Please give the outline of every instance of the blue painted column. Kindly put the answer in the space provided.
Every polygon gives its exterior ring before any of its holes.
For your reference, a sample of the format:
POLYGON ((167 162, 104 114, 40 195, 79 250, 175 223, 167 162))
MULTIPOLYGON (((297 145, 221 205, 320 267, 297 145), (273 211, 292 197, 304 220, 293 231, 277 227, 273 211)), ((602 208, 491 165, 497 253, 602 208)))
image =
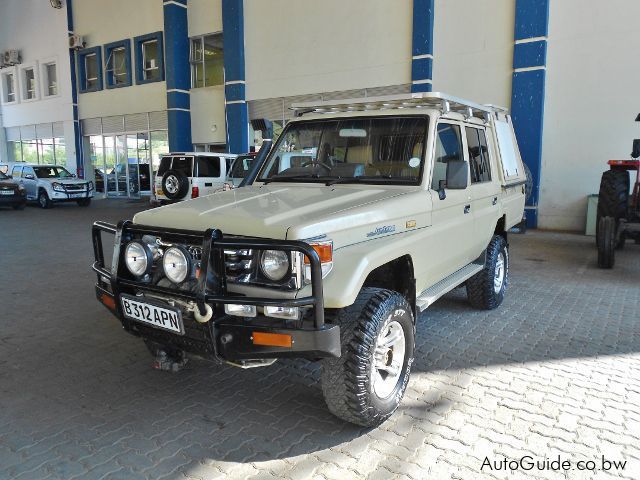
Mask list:
POLYGON ((190 52, 190 43, 188 33, 187 6, 187 0, 164 0, 163 5, 164 20, 165 72, 167 95, 168 125, 168 134, 169 148, 171 152, 189 151, 193 149, 191 130, 190 91, 191 84, 189 56, 190 52))
POLYGON ((434 10, 434 0, 413 0, 413 7, 412 59, 411 92, 432 92, 433 50, 434 10))
POLYGON ((245 64, 244 41, 244 21, 243 0, 222 0, 222 12, 224 47, 225 89, 225 100, 227 147, 228 153, 243 153, 249 151, 249 135, 248 112, 245 94, 245 64))
MULTIPOLYGON (((76 157, 76 167, 78 178, 85 178, 84 153, 82 139, 82 134, 78 108, 78 95, 76 69, 76 55, 75 50, 70 49, 69 54, 71 77, 71 83, 72 105, 74 128, 74 145, 76 157)), ((73 10, 73 0, 67 0, 66 5, 66 9, 68 29, 68 34, 70 37, 74 33, 73 10)))
POLYGON ((522 157, 532 174, 533 186, 532 194, 526 205, 527 225, 531 228, 536 228, 538 223, 538 210, 542 156, 543 123, 544 115, 547 47, 549 16, 549 0, 516 0, 515 39, 513 65, 514 71, 512 81, 512 118, 522 157))

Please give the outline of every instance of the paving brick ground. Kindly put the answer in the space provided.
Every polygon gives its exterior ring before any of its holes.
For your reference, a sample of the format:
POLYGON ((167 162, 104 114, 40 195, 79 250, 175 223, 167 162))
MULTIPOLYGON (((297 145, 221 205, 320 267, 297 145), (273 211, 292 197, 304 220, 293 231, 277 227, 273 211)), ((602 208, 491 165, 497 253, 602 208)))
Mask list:
POLYGON ((32 207, 22 212, 0 211, 0 479, 145 479, 282 478, 287 479, 410 478, 415 479, 540 478, 545 479, 640 478, 640 246, 632 245, 619 255, 615 271, 597 270, 593 240, 581 236, 533 232, 511 238, 511 282, 505 305, 493 312, 477 312, 468 307, 462 289, 452 292, 419 318, 416 361, 407 394, 398 412, 379 429, 360 429, 336 420, 324 409, 317 364, 285 360, 267 368, 244 371, 195 359, 180 375, 151 370, 151 359, 141 341, 123 333, 115 320, 94 299, 89 228, 92 219, 118 220, 144 207, 140 203, 101 201, 86 209, 65 205, 46 212, 32 207), (566 472, 480 469, 484 460, 518 459, 523 456, 569 460, 573 468, 566 472), (602 471, 602 459, 627 462, 624 470, 602 471), (578 462, 594 461, 595 471, 577 470, 578 462))

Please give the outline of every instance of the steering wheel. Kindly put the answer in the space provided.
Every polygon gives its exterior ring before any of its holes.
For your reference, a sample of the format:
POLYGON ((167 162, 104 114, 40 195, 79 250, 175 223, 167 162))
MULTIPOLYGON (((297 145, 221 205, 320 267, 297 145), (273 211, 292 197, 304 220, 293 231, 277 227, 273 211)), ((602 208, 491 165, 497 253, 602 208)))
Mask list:
POLYGON ((301 167, 306 167, 310 165, 324 168, 325 169, 329 172, 331 172, 333 168, 333 167, 322 161, 315 160, 311 160, 300 164, 301 167))

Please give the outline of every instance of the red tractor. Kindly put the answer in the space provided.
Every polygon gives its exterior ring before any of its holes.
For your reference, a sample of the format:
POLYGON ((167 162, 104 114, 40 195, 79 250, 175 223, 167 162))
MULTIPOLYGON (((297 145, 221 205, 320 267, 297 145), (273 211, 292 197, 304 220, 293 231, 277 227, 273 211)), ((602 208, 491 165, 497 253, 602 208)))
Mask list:
MULTIPOLYGON (((636 243, 640 243, 640 138, 633 141, 633 150, 631 157, 635 160, 610 160, 608 163, 611 169, 603 173, 601 180, 597 213, 596 240, 598 251, 598 266, 602 268, 613 268, 615 261, 615 249, 623 249, 627 239, 633 239, 636 243), (631 175, 635 177, 633 190, 631 194, 631 175)), ((635 121, 640 122, 640 113, 635 121)))

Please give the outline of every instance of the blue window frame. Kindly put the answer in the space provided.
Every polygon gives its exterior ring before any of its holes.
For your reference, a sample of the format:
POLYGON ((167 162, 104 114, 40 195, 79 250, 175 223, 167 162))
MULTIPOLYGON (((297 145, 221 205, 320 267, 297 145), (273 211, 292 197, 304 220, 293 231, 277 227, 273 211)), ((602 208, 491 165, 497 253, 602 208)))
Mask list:
POLYGON ((102 51, 100 46, 81 50, 77 54, 78 62, 78 67, 79 93, 95 92, 103 89, 102 70, 102 51))
POLYGON ((131 52, 131 43, 129 39, 111 43, 104 45, 105 65, 105 70, 106 88, 109 89, 125 87, 132 85, 131 52))
POLYGON ((136 84, 143 84, 162 81, 165 79, 164 64, 163 41, 163 34, 161 31, 133 38, 134 44, 136 61, 136 84))

